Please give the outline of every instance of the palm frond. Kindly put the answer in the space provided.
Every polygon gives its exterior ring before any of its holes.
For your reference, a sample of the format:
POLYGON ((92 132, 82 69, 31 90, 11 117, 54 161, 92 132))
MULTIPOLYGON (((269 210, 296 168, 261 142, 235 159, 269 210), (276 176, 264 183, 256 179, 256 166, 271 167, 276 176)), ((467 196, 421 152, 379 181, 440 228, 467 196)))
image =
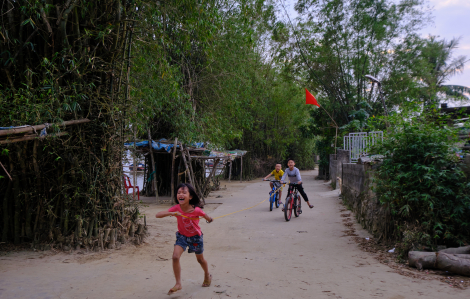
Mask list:
POLYGON ((452 76, 456 74, 462 73, 464 69, 465 63, 469 60, 467 60, 466 56, 459 56, 451 61, 445 68, 444 71, 445 74, 449 76, 452 76))
POLYGON ((448 48, 448 51, 450 51, 457 48, 460 43, 461 37, 457 38, 453 38, 449 41, 443 40, 443 44, 448 48))

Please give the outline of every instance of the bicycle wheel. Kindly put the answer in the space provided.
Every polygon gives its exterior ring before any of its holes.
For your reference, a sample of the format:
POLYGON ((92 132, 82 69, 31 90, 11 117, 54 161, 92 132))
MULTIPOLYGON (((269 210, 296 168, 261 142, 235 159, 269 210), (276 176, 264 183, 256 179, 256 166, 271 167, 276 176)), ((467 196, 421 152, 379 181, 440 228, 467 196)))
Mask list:
POLYGON ((294 202, 295 202, 294 207, 294 213, 295 217, 299 217, 301 213, 301 200, 300 196, 296 196, 294 202))
POLYGON ((284 206, 284 213, 285 219, 286 221, 290 221, 292 214, 293 200, 292 196, 289 196, 286 200, 286 202, 284 206))
POLYGON ((270 210, 271 212, 273 208, 273 204, 275 199, 275 194, 270 193, 270 199, 269 197, 270 206, 270 210))
POLYGON ((279 193, 276 193, 275 200, 275 204, 276 208, 279 208, 280 204, 279 203, 280 200, 279 193))

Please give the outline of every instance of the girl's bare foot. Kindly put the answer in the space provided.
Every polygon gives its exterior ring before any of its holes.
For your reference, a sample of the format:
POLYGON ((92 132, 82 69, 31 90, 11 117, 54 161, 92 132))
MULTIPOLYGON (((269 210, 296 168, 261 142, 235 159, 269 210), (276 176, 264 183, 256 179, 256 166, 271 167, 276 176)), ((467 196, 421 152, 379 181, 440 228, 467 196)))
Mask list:
POLYGON ((202 283, 202 287, 209 287, 211 284, 212 276, 210 273, 209 275, 205 275, 203 285, 202 283))
POLYGON ((180 284, 176 284, 174 287, 169 290, 168 295, 174 294, 175 293, 182 289, 182 286, 180 284))

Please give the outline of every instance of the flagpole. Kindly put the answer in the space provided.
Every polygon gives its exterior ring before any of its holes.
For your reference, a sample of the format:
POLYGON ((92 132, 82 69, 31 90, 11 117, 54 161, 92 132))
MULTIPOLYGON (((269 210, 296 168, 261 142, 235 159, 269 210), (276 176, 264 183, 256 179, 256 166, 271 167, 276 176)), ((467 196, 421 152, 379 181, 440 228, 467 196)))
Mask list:
POLYGON ((335 147, 334 145, 335 151, 335 156, 336 154, 336 149, 337 141, 338 127, 337 123, 335 121, 323 106, 320 106, 327 114, 334 123, 335 125, 336 130, 335 141, 335 147))
POLYGON ((320 105, 312 94, 305 88, 306 94, 306 104, 310 104, 318 106, 319 108, 323 108, 323 109, 333 122, 335 125, 336 130, 335 137, 335 142, 334 146, 335 150, 335 156, 337 151, 336 149, 337 141, 338 130, 338 126, 334 119, 331 116, 324 107, 320 105))

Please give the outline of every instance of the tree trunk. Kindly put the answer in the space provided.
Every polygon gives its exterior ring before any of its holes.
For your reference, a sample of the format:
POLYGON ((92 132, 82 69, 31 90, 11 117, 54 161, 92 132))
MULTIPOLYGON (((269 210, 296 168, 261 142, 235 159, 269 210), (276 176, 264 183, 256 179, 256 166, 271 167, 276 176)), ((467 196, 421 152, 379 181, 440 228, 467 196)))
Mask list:
POLYGON ((93 217, 90 221, 90 224, 89 224, 87 236, 90 238, 92 237, 93 227, 94 229, 94 223, 95 219, 93 217))
POLYGON ((106 228, 104 232, 103 243, 106 243, 108 239, 111 229, 110 228, 106 228))
POLYGON ((103 238, 104 240, 103 233, 101 230, 99 233, 99 244, 101 248, 101 250, 104 250, 104 243, 103 238))
MULTIPOLYGON (((20 178, 16 173, 13 177, 13 181, 14 207, 14 244, 19 244, 20 242, 21 226, 20 219, 20 215, 21 209, 19 191, 20 193, 20 183, 19 185, 20 178)), ((12 163, 11 159, 10 161, 10 165, 12 163)))
POLYGON ((175 138, 173 150, 172 162, 171 175, 171 197, 172 201, 175 195, 174 192, 174 173, 175 163, 175 159, 177 144, 177 138, 175 138))
POLYGON ((470 254, 470 246, 465 246, 463 247, 454 248, 450 248, 444 249, 439 251, 439 253, 454 254, 470 254))
POLYGON ((414 251, 410 251, 408 254, 409 260, 409 264, 411 267, 415 267, 419 270, 428 269, 433 269, 435 268, 436 258, 436 253, 434 252, 426 252, 414 251))
POLYGON ((75 234, 77 239, 80 238, 81 238, 82 234, 82 226, 83 222, 81 218, 79 217, 76 221, 76 234, 75 234))
POLYGON ((115 247, 115 238, 116 230, 115 228, 110 230, 110 240, 108 245, 108 249, 114 249, 115 247))
POLYGON ((464 258, 458 257, 461 255, 454 255, 445 253, 441 251, 437 253, 436 264, 437 268, 441 270, 448 271, 457 274, 466 276, 470 276, 470 258, 464 258))
POLYGON ((12 182, 10 181, 9 180, 7 190, 4 197, 3 202, 3 227, 2 238, 2 242, 7 242, 8 240, 9 221, 8 204, 12 187, 12 182))
POLYGON ((242 182, 243 178, 243 155, 241 155, 241 161, 240 166, 241 164, 240 168, 241 166, 240 171, 240 182, 242 182))
POLYGON ((158 193, 157 176, 155 164, 154 155, 152 145, 152 140, 151 135, 150 128, 148 128, 148 138, 149 148, 152 166, 152 170, 154 173, 153 181, 155 190, 156 202, 158 202, 159 197, 158 193))

